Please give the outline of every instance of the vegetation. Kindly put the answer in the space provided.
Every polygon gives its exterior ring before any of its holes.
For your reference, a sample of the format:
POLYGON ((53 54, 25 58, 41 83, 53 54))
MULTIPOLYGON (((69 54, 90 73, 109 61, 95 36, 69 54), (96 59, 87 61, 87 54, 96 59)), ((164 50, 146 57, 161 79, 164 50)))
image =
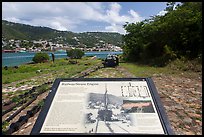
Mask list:
MULTIPOLYGON (((7 84, 12 82, 24 80, 26 79, 26 82, 29 82, 29 79, 34 78, 34 76, 39 76, 48 75, 48 74, 52 76, 54 78, 52 79, 59 77, 63 78, 67 78, 72 76, 90 67, 95 65, 97 63, 101 62, 101 60, 93 60, 89 58, 91 57, 84 57, 81 59, 76 59, 78 63, 77 64, 72 64, 68 61, 70 60, 62 59, 56 59, 54 64, 50 61, 44 63, 32 64, 24 65, 20 65, 18 69, 16 69, 12 67, 8 67, 8 70, 6 70, 2 68, 2 82, 3 84, 7 84), (85 65, 85 64, 89 64, 90 65, 85 65), (40 70, 39 74, 38 71, 38 70, 40 70)), ((43 79, 38 78, 39 81, 43 79)))
POLYGON ((2 132, 4 133, 8 128, 10 124, 8 123, 10 122, 5 121, 3 122, 2 123, 2 132))
POLYGON ((67 52, 67 56, 71 58, 72 59, 81 59, 82 57, 83 55, 84 57, 84 52, 82 50, 78 49, 73 49, 65 51, 67 52))
POLYGON ((38 63, 47 62, 49 59, 49 55, 46 53, 38 52, 40 53, 36 53, 32 60, 33 62, 38 63))
POLYGON ((38 106, 43 107, 44 103, 44 100, 41 100, 38 104, 38 106))
MULTIPOLYGON (((2 37, 5 41, 10 39, 23 40, 30 40, 28 41, 34 40, 38 40, 42 39, 47 40, 54 43, 65 44, 75 45, 76 46, 83 47, 86 45, 87 47, 100 46, 101 46, 105 43, 109 43, 117 46, 121 46, 122 44, 122 35, 118 33, 104 32, 91 32, 79 33, 75 33, 68 31, 60 31, 56 30, 46 27, 39 27, 33 26, 17 23, 10 22, 3 20, 2 21, 2 37)), ((28 48, 26 47, 30 46, 31 48, 32 44, 30 43, 24 43, 24 44, 20 46, 28 48)), ((9 46, 5 47, 3 48, 12 48, 9 46)))
POLYGON ((151 67, 147 65, 143 65, 135 63, 120 63, 121 66, 127 69, 127 71, 128 71, 133 74, 137 77, 151 77, 155 74, 165 74, 163 73, 168 74, 166 73, 171 74, 177 73, 174 71, 176 70, 171 70, 165 67, 151 67))
POLYGON ((192 62, 187 62, 187 63, 180 60, 176 60, 166 65, 168 66, 162 67, 156 67, 147 65, 143 65, 136 63, 120 63, 120 67, 121 66, 127 69, 127 71, 133 74, 134 76, 139 77, 149 77, 165 75, 178 76, 183 75, 186 77, 197 78, 199 74, 201 77, 202 73, 202 64, 196 66, 196 72, 195 69, 190 69, 192 65, 192 62))
POLYGON ((173 60, 178 59, 184 58, 188 60, 192 60, 198 58, 202 61, 202 2, 183 2, 179 5, 175 6, 175 2, 169 2, 166 9, 167 13, 163 16, 155 16, 147 20, 137 23, 130 23, 132 24, 127 23, 124 27, 127 33, 123 38, 125 42, 124 49, 124 55, 125 60, 130 61, 146 64, 161 66, 165 66, 166 65, 173 60))

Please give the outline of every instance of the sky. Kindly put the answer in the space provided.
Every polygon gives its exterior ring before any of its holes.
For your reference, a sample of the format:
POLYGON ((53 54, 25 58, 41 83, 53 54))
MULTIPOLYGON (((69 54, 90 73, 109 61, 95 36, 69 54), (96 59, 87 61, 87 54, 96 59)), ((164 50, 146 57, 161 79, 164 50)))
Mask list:
POLYGON ((38 26, 47 27, 55 29, 62 31, 70 31, 79 33, 82 32, 117 32, 121 34, 125 34, 126 33, 123 27, 126 23, 126 22, 133 23, 139 22, 145 19, 151 18, 149 16, 160 15, 165 15, 166 2, 2 2, 2 19, 13 22, 26 24, 34 26, 38 26))

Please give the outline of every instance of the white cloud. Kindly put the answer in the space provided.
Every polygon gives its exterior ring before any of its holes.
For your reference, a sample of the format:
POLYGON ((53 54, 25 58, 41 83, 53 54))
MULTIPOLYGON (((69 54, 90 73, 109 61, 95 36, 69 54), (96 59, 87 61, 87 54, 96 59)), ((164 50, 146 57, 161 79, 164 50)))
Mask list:
POLYGON ((52 22, 51 25, 52 27, 58 30, 64 31, 68 31, 66 30, 68 29, 59 22, 52 22))
POLYGON ((156 15, 161 16, 163 16, 168 12, 163 10, 161 11, 156 15))
POLYGON ((105 29, 107 32, 118 32, 122 34, 125 34, 125 30, 120 26, 122 25, 111 24, 110 26, 106 26, 105 29))
POLYGON ((8 20, 12 22, 22 22, 20 20, 14 17, 7 17, 9 18, 5 18, 3 19, 8 20))
POLYGON ((132 17, 131 22, 138 22, 144 19, 141 17, 140 16, 138 13, 131 9, 129 12, 132 16, 133 18, 132 17))
POLYGON ((111 7, 110 10, 107 10, 107 13, 105 17, 104 16, 105 21, 111 24, 111 25, 104 28, 107 30, 113 32, 118 32, 124 34, 125 32, 124 28, 123 30, 123 25, 127 22, 131 23, 136 22, 138 22, 142 20, 143 18, 139 16, 139 14, 133 10, 132 9, 127 12, 130 14, 124 15, 120 15, 120 13, 122 6, 117 3, 113 3, 109 6, 111 7))
MULTIPOLYGON (((58 2, 2 2, 2 19, 15 22, 29 24, 29 25, 38 26, 36 25, 49 27, 60 30, 77 31, 78 28, 89 21, 94 22, 99 22, 104 23, 109 25, 103 27, 105 31, 110 31, 115 32, 124 33, 123 26, 126 22, 131 22, 129 23, 140 21, 142 20, 142 17, 135 11, 131 9, 125 14, 121 15, 122 6, 118 3, 86 2, 64 2, 66 3, 58 2)), ((86 31, 92 31, 91 29, 86 31)))

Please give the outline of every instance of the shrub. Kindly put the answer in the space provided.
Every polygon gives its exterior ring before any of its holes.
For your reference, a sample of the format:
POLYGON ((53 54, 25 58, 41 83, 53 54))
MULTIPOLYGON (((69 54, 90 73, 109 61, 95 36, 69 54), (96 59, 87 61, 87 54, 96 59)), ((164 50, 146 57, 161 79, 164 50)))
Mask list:
POLYGON ((65 51, 67 52, 67 56, 71 58, 72 59, 81 59, 84 54, 84 52, 82 50, 78 49, 73 49, 65 51))
POLYGON ((41 53, 36 53, 32 60, 36 63, 40 63, 45 62, 49 60, 49 55, 46 53, 45 53, 39 52, 41 53))

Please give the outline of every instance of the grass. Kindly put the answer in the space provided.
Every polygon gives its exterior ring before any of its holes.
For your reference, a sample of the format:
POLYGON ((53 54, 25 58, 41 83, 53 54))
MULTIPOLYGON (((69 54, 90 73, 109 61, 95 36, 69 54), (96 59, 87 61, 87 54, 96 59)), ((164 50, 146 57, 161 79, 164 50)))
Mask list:
MULTIPOLYGON (((41 75, 48 74, 52 74, 57 76, 58 77, 62 76, 65 77, 69 77, 77 73, 82 71, 91 66, 101 61, 99 60, 92 60, 88 57, 85 57, 81 59, 77 59, 78 63, 76 64, 70 64, 68 60, 62 59, 56 59, 54 63, 54 65, 52 61, 44 63, 32 64, 20 65, 18 69, 17 69, 10 67, 6 71, 3 67, 2 70, 2 83, 4 84, 8 84, 12 82, 18 81, 30 78, 41 75), (89 64, 90 65, 85 65, 85 64, 89 64), (40 70, 40 72, 37 71, 40 70)), ((23 81, 21 84, 20 82, 17 86, 23 85, 25 84, 23 81)))
POLYGON ((36 93, 41 93, 50 89, 50 86, 48 85, 43 85, 40 87, 36 88, 36 92, 35 90, 36 93))
POLYGON ((135 63, 120 63, 120 67, 121 66, 125 68, 130 72, 136 76, 137 77, 151 77, 155 74, 173 74, 177 73, 177 71, 168 69, 169 68, 163 67, 154 67, 142 65, 139 65, 135 63))
POLYGON ((40 100, 42 101, 39 101, 38 106, 43 107, 44 103, 44 100, 40 100))
POLYGON ((184 62, 176 60, 176 61, 173 62, 165 67, 156 67, 144 65, 139 65, 136 63, 120 63, 120 67, 121 66, 127 69, 127 71, 131 72, 133 74, 137 77, 151 77, 155 75, 163 75, 161 74, 176 76, 180 76, 182 74, 187 77, 196 77, 198 76, 197 73, 202 73, 202 64, 199 65, 198 63, 195 65, 195 62, 189 62, 184 62), (195 70, 189 69, 186 68, 192 67, 192 64, 197 67, 196 68, 195 70))
POLYGON ((188 71, 197 72, 201 72, 202 70, 202 61, 200 61, 200 59, 189 60, 183 59, 177 59, 171 62, 171 63, 167 65, 167 67, 175 70, 188 71))
POLYGON ((9 122, 5 121, 2 123, 2 130, 4 133, 7 129, 9 125, 9 122))
MULTIPOLYGON (((39 85, 49 80, 53 80, 56 78, 68 78, 81 72, 86 69, 96 65, 96 64, 101 62, 101 60, 97 59, 94 60, 89 57, 85 57, 81 59, 77 59, 78 64, 72 64, 68 61, 70 60, 62 59, 56 59, 54 63, 50 62, 35 64, 20 65, 18 69, 12 68, 14 67, 9 67, 6 71, 3 67, 2 70, 2 85, 6 84, 10 84, 11 87, 16 86, 14 87, 19 87, 23 85, 39 85), (41 72, 37 72, 37 70, 41 70, 41 72)), ((6 99, 8 98, 14 102, 17 103, 22 99, 18 97, 26 92, 30 92, 27 90, 18 90, 15 92, 11 92, 3 93, 2 99, 6 99)), ((51 87, 45 85, 41 87, 36 89, 36 93, 41 92, 45 90, 47 90, 51 87)), ((10 85, 6 85, 4 86, 8 86, 10 85)))
MULTIPOLYGON (((38 78, 38 76, 40 76, 54 79, 58 77, 64 78, 68 78, 90 67, 95 65, 97 63, 101 62, 101 60, 91 60, 90 57, 85 57, 81 59, 77 59, 78 63, 76 64, 72 64, 67 60, 63 59, 59 59, 55 60, 55 63, 49 62, 36 64, 22 65, 17 69, 11 67, 6 70, 2 68, 2 83, 4 84, 8 84, 12 82, 18 81, 17 85, 15 86, 19 87, 22 85, 27 85, 25 84, 29 83, 30 79, 36 76, 38 80, 38 84, 45 80, 40 77, 38 78), (47 76, 45 75, 49 75, 49 77, 47 76), (40 70, 40 72, 37 71, 40 70), (23 81, 20 80, 25 80, 23 81)), ((195 72, 199 72, 199 70, 202 74, 202 65, 199 65, 196 61, 192 62, 192 61, 185 62, 180 60, 177 60, 165 67, 155 67, 151 66, 139 65, 135 63, 120 63, 120 66, 124 67, 126 69, 137 77, 151 77, 155 74, 163 74, 178 75, 182 73, 188 74, 190 71, 193 72, 190 68, 194 68, 195 72)), ((97 73, 94 74, 89 76, 90 77, 97 75, 97 73)))

